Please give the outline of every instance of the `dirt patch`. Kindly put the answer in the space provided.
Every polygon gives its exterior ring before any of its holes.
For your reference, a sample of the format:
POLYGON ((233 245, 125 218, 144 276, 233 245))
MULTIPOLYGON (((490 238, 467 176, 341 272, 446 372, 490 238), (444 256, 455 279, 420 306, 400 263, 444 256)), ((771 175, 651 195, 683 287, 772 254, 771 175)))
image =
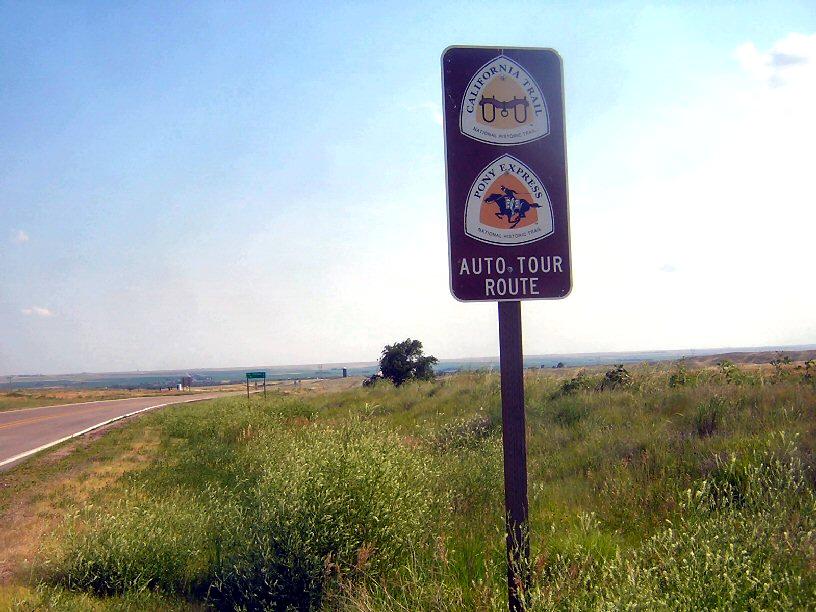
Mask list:
POLYGON ((330 393, 348 390, 354 388, 361 386, 364 379, 363 377, 348 377, 346 378, 322 379, 306 379, 298 381, 287 381, 276 388, 285 395, 315 394, 330 393))
MULTIPOLYGON (((158 431, 147 428, 139 432, 136 438, 122 447, 117 457, 100 460, 92 457, 71 464, 69 459, 77 450, 87 447, 105 432, 98 430, 61 446, 57 450, 38 457, 23 471, 15 471, 0 477, 0 494, 11 495, 10 503, 0 511, 0 585, 24 582, 27 571, 39 554, 49 535, 55 532, 63 522, 67 514, 79 508, 91 498, 129 472, 143 468, 155 454, 159 441, 158 431), (53 468, 61 463, 68 463, 56 475, 52 475, 53 468)), ((120 428, 125 422, 119 422, 103 429, 120 428)))

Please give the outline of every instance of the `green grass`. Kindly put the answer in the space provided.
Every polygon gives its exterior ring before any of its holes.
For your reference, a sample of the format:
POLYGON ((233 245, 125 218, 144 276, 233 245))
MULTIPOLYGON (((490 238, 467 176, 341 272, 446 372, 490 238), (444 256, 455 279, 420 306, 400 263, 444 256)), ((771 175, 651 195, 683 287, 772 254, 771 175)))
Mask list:
MULTIPOLYGON (((46 544, 23 600, 55 609, 95 605, 102 609, 183 608, 417 610, 497 609, 506 606, 499 382, 496 374, 474 373, 396 388, 386 384, 329 394, 222 399, 150 414, 125 428, 158 430, 161 439, 148 466, 128 473, 71 512, 65 524, 46 544)), ((668 385, 670 372, 652 366, 634 370, 632 378, 610 390, 602 374, 588 374, 577 385, 561 372, 529 372, 526 381, 532 558, 528 570, 533 578, 527 601, 533 610, 624 609, 807 609, 816 606, 816 498, 813 493, 816 458, 816 390, 794 376, 775 381, 760 372, 686 371, 683 384, 668 385)))

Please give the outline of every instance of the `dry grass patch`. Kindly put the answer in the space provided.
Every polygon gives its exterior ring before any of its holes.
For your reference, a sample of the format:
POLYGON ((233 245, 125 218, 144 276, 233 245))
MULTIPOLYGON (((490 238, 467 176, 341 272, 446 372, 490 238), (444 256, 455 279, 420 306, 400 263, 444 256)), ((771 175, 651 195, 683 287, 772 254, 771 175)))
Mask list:
POLYGON ((41 454, 25 464, 0 475, 0 572, 0 593, 12 591, 20 587, 16 583, 24 581, 32 565, 36 563, 45 537, 54 532, 67 514, 99 497, 124 475, 137 471, 146 466, 155 453, 159 443, 158 432, 152 428, 134 428, 126 434, 127 442, 115 452, 95 452, 94 443, 113 429, 122 430, 122 423, 58 446, 54 452, 41 454))

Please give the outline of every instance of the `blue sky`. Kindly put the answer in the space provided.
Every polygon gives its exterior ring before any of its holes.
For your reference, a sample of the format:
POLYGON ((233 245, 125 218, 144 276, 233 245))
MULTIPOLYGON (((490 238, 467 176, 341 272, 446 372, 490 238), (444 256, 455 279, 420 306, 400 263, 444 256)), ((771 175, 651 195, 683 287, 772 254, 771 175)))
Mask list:
POLYGON ((812 3, 436 3, 0 3, 0 373, 63 372, 373 360, 385 344, 411 335, 441 358, 497 354, 496 305, 455 303, 448 290, 439 54, 450 44, 554 47, 564 57, 575 291, 565 301, 524 303, 525 350, 529 353, 815 343, 812 229, 816 221, 812 171, 816 94, 816 12, 812 3))

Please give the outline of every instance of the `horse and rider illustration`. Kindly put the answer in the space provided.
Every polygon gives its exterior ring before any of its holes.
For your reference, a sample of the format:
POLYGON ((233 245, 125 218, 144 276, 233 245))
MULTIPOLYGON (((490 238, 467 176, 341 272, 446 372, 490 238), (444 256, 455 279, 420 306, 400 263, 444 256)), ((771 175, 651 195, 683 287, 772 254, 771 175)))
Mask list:
POLYGON ((540 204, 528 202, 525 198, 517 198, 517 191, 502 185, 500 187, 502 194, 495 193, 491 194, 484 199, 483 204, 495 202, 499 208, 499 212, 494 213, 498 218, 507 217, 507 221, 511 229, 516 227, 520 221, 526 217, 526 213, 532 208, 541 208, 540 204))

